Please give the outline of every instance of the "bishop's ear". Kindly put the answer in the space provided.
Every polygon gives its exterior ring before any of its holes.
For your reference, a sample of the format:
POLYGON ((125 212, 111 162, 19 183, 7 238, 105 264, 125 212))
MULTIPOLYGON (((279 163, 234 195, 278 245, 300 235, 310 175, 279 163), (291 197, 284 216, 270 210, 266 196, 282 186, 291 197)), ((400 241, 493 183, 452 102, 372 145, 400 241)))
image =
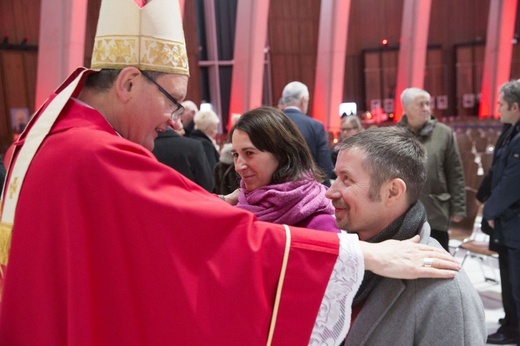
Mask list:
POLYGON ((125 67, 120 73, 117 78, 115 82, 116 93, 121 100, 125 102, 132 98, 132 94, 136 92, 137 84, 145 82, 143 77, 138 69, 134 67, 125 67))

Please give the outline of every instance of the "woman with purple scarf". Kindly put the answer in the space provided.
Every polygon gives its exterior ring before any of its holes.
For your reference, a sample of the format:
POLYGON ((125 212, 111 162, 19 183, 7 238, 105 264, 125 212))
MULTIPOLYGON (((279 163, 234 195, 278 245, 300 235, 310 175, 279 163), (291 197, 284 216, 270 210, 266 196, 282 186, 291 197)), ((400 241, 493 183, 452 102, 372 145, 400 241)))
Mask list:
POLYGON ((323 179, 323 175, 317 167, 302 135, 294 123, 278 109, 264 106, 244 113, 235 124, 230 133, 232 141, 235 171, 241 176, 240 189, 231 194, 221 197, 229 203, 254 213, 259 220, 332 232, 340 232, 335 223, 333 207, 330 200, 325 197, 326 187, 320 183, 323 179))

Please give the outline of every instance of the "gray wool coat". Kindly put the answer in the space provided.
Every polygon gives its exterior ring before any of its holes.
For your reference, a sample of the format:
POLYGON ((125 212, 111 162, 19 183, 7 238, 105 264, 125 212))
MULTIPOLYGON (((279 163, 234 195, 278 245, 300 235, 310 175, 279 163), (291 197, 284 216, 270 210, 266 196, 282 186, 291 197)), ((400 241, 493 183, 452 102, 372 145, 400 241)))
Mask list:
MULTIPOLYGON (((481 299, 465 272, 461 270, 454 279, 425 279, 407 280, 383 278, 371 292, 350 329, 345 344, 349 346, 371 345, 395 345, 404 346, 408 345, 471 346, 485 345, 487 336, 484 309, 481 299)), ((426 221, 420 233, 422 242, 432 246, 441 247, 435 239, 430 238, 430 227, 426 221)))

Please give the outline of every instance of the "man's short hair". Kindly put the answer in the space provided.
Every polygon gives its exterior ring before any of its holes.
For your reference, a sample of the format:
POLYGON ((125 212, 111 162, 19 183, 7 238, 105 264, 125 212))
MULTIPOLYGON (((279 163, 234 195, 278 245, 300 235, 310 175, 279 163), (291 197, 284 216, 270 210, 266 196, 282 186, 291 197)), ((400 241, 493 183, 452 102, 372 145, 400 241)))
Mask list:
POLYGON ((516 102, 520 105, 520 80, 513 80, 501 85, 499 93, 503 95, 502 96, 503 100, 508 103, 508 109, 511 109, 512 105, 516 102))
POLYGON ((412 88, 408 88, 403 90, 400 97, 403 108, 407 108, 414 100, 416 97, 421 96, 425 96, 430 99, 431 95, 426 91, 422 89, 413 87, 412 88))
MULTIPOLYGON (((121 69, 103 69, 99 71, 91 73, 88 75, 85 81, 85 87, 95 89, 99 91, 106 91, 111 88, 114 82, 120 74, 121 69)), ((147 75, 154 80, 165 73, 161 72, 151 71, 146 71, 147 75)), ((147 82, 151 83, 150 81, 147 82)))
POLYGON ((181 102, 186 111, 192 111, 195 113, 197 113, 199 111, 197 106, 193 101, 189 100, 184 100, 186 101, 181 102))
POLYGON ((363 165, 370 175, 370 187, 369 196, 371 200, 376 201, 380 198, 380 189, 383 184, 391 179, 400 178, 405 182, 407 189, 407 198, 410 205, 418 201, 427 177, 427 156, 425 147, 419 142, 411 132, 403 128, 394 126, 390 127, 370 128, 344 140, 339 145, 339 151, 357 148, 363 151, 363 165))
POLYGON ((282 102, 284 106, 298 105, 303 98, 309 99, 309 93, 308 89, 306 85, 298 81, 293 81, 286 85, 282 93, 282 102))

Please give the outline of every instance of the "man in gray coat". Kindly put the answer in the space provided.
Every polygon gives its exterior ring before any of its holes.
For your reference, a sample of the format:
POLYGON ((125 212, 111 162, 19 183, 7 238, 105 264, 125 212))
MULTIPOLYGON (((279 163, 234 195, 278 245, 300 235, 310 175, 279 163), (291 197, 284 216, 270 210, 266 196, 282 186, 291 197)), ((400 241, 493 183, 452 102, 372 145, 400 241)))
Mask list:
MULTIPOLYGON (((326 194, 334 205, 337 225, 350 233, 357 233, 361 240, 376 243, 389 239, 405 239, 419 234, 422 243, 440 247, 439 243, 431 237, 424 206, 419 200, 421 190, 426 180, 426 150, 409 131, 396 127, 386 127, 367 130, 346 139, 339 146, 339 152, 335 170, 337 177, 326 194)), ((367 271, 353 302, 351 327, 344 345, 484 345, 486 340, 486 329, 484 311, 481 299, 465 273, 461 271, 451 280, 422 279, 414 280, 405 280, 384 278, 367 271)), ((426 258, 422 266, 431 266, 434 260, 426 258)))
POLYGON ((447 126, 437 121, 431 114, 430 101, 430 94, 423 89, 415 88, 408 88, 401 93, 401 102, 406 113, 398 125, 409 129, 426 148, 428 157, 427 166, 427 179, 421 194, 420 200, 426 208, 427 218, 432 230, 431 235, 448 251, 449 236, 448 232, 450 221, 459 222, 466 214, 466 198, 463 165, 452 130, 447 126))

